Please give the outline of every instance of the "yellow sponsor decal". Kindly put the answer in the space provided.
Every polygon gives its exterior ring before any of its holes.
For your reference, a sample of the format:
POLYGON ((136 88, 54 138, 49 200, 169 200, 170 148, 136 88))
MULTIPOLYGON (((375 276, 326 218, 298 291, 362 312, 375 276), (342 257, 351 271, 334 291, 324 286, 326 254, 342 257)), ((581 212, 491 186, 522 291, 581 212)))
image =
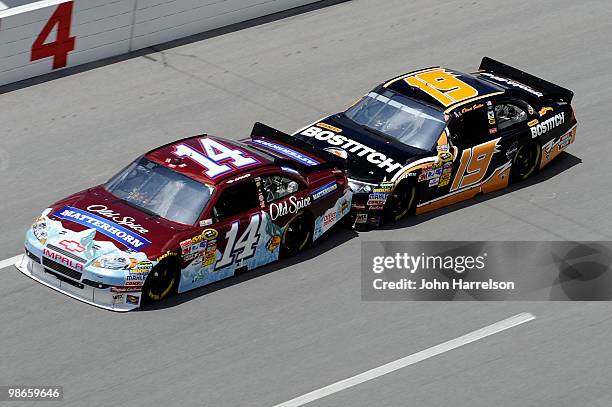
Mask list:
POLYGON ((342 132, 342 129, 325 123, 322 123, 322 122, 317 124, 318 127, 326 129, 336 133, 338 133, 342 132))
POLYGON ((542 107, 539 112, 540 116, 544 116, 547 112, 555 110, 551 107, 542 107))
POLYGON ((536 119, 534 119, 528 122, 528 126, 531 127, 536 125, 540 122, 536 119))

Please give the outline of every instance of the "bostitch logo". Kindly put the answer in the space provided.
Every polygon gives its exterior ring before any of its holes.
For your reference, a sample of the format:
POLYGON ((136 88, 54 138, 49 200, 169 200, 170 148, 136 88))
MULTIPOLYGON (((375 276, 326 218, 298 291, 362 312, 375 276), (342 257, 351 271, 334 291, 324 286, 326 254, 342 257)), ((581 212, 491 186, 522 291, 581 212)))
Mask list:
POLYGON ((530 128, 532 134, 532 138, 538 137, 551 130, 563 124, 565 121, 564 111, 530 128))
POLYGON ((84 253, 85 249, 79 242, 72 240, 63 240, 58 243, 62 246, 67 250, 71 252, 84 253))

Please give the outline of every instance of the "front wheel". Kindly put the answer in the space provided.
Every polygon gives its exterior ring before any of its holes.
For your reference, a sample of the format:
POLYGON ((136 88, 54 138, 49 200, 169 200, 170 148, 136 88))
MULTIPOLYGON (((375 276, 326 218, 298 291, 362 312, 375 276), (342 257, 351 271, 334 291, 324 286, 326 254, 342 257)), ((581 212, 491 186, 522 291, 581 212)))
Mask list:
POLYGON ((281 241, 281 256, 286 257, 294 255, 299 253, 305 249, 311 241, 312 237, 312 222, 304 212, 298 214, 287 223, 281 241))
POLYGON ((397 221, 405 217, 409 212, 413 206, 416 198, 416 188, 414 184, 405 182, 398 185, 390 194, 386 201, 384 210, 385 212, 385 220, 390 222, 397 221))
POLYGON ((142 300, 144 304, 149 303, 158 302, 168 297, 171 293, 175 292, 178 282, 179 274, 176 267, 170 262, 166 262, 162 261, 151 270, 145 281, 143 288, 142 300))
POLYGON ((526 180, 537 171, 537 168, 540 161, 541 149, 540 145, 536 142, 530 141, 519 148, 512 162, 511 173, 511 178, 513 182, 526 180))

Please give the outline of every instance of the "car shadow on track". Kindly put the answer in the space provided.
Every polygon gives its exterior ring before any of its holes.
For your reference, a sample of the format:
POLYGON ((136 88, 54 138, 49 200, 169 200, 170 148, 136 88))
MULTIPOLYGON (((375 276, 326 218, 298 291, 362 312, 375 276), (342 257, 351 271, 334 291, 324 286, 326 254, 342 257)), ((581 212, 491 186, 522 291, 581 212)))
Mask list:
POLYGON ((64 77, 84 72, 131 59, 141 57, 200 41, 257 26, 288 18, 345 2, 351 0, 322 0, 315 3, 297 7, 284 11, 238 23, 171 41, 124 54, 103 59, 64 69, 39 76, 0 86, 0 95, 6 93, 64 77))
POLYGON ((325 234, 310 247, 298 255, 275 262, 250 271, 238 274, 233 277, 223 280, 183 293, 173 296, 157 304, 151 304, 139 309, 141 311, 150 311, 169 308, 213 292, 230 287, 273 272, 278 271, 284 268, 310 260, 358 236, 357 232, 341 225, 337 225, 325 234))
MULTIPOLYGON (((171 297, 161 303, 148 305, 138 310, 142 311, 151 311, 173 307, 196 298, 221 290, 282 269, 293 265, 308 261, 350 240, 358 237, 359 233, 349 228, 338 225, 327 233, 311 247, 301 254, 240 274, 228 279, 224 280, 171 297)), ((522 189, 545 181, 581 163, 581 159, 564 151, 543 170, 524 182, 511 185, 503 190, 490 193, 418 216, 412 216, 401 221, 386 225, 376 230, 389 230, 405 228, 422 223, 439 216, 522 189)))
POLYGON ((448 214, 467 207, 496 198, 539 183, 544 182, 557 175, 581 163, 581 159, 567 152, 563 152, 549 163, 544 169, 525 181, 509 185, 508 187, 501 190, 477 196, 471 199, 416 216, 410 216, 400 221, 384 225, 376 230, 392 230, 404 228, 417 225, 442 215, 448 214))

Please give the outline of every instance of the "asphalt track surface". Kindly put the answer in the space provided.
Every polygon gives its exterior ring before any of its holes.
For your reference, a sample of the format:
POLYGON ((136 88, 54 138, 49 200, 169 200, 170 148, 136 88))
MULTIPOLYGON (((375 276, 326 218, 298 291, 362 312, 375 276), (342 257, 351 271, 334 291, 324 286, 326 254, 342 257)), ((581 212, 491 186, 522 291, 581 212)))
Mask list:
POLYGON ((221 406, 272 406, 523 312, 534 313, 535 320, 310 403, 317 406, 612 406, 612 346, 612 307, 609 302, 379 302, 360 301, 360 240, 612 240, 611 193, 610 184, 612 140, 609 123, 612 106, 612 53, 610 46, 612 8, 608 1, 450 1, 354 0, 172 47, 29 86, 17 86, 0 96, 0 261, 20 253, 23 231, 48 203, 107 178, 146 149, 202 131, 230 138, 246 137, 255 119, 290 131, 343 108, 383 79, 417 68, 441 64, 465 71, 475 70, 485 54, 572 89, 579 125, 577 142, 552 165, 529 182, 509 190, 368 233, 338 230, 305 254, 232 280, 186 294, 157 309, 121 314, 95 309, 39 285, 9 266, 0 270, 0 385, 64 385, 64 406, 144 405, 221 406))

